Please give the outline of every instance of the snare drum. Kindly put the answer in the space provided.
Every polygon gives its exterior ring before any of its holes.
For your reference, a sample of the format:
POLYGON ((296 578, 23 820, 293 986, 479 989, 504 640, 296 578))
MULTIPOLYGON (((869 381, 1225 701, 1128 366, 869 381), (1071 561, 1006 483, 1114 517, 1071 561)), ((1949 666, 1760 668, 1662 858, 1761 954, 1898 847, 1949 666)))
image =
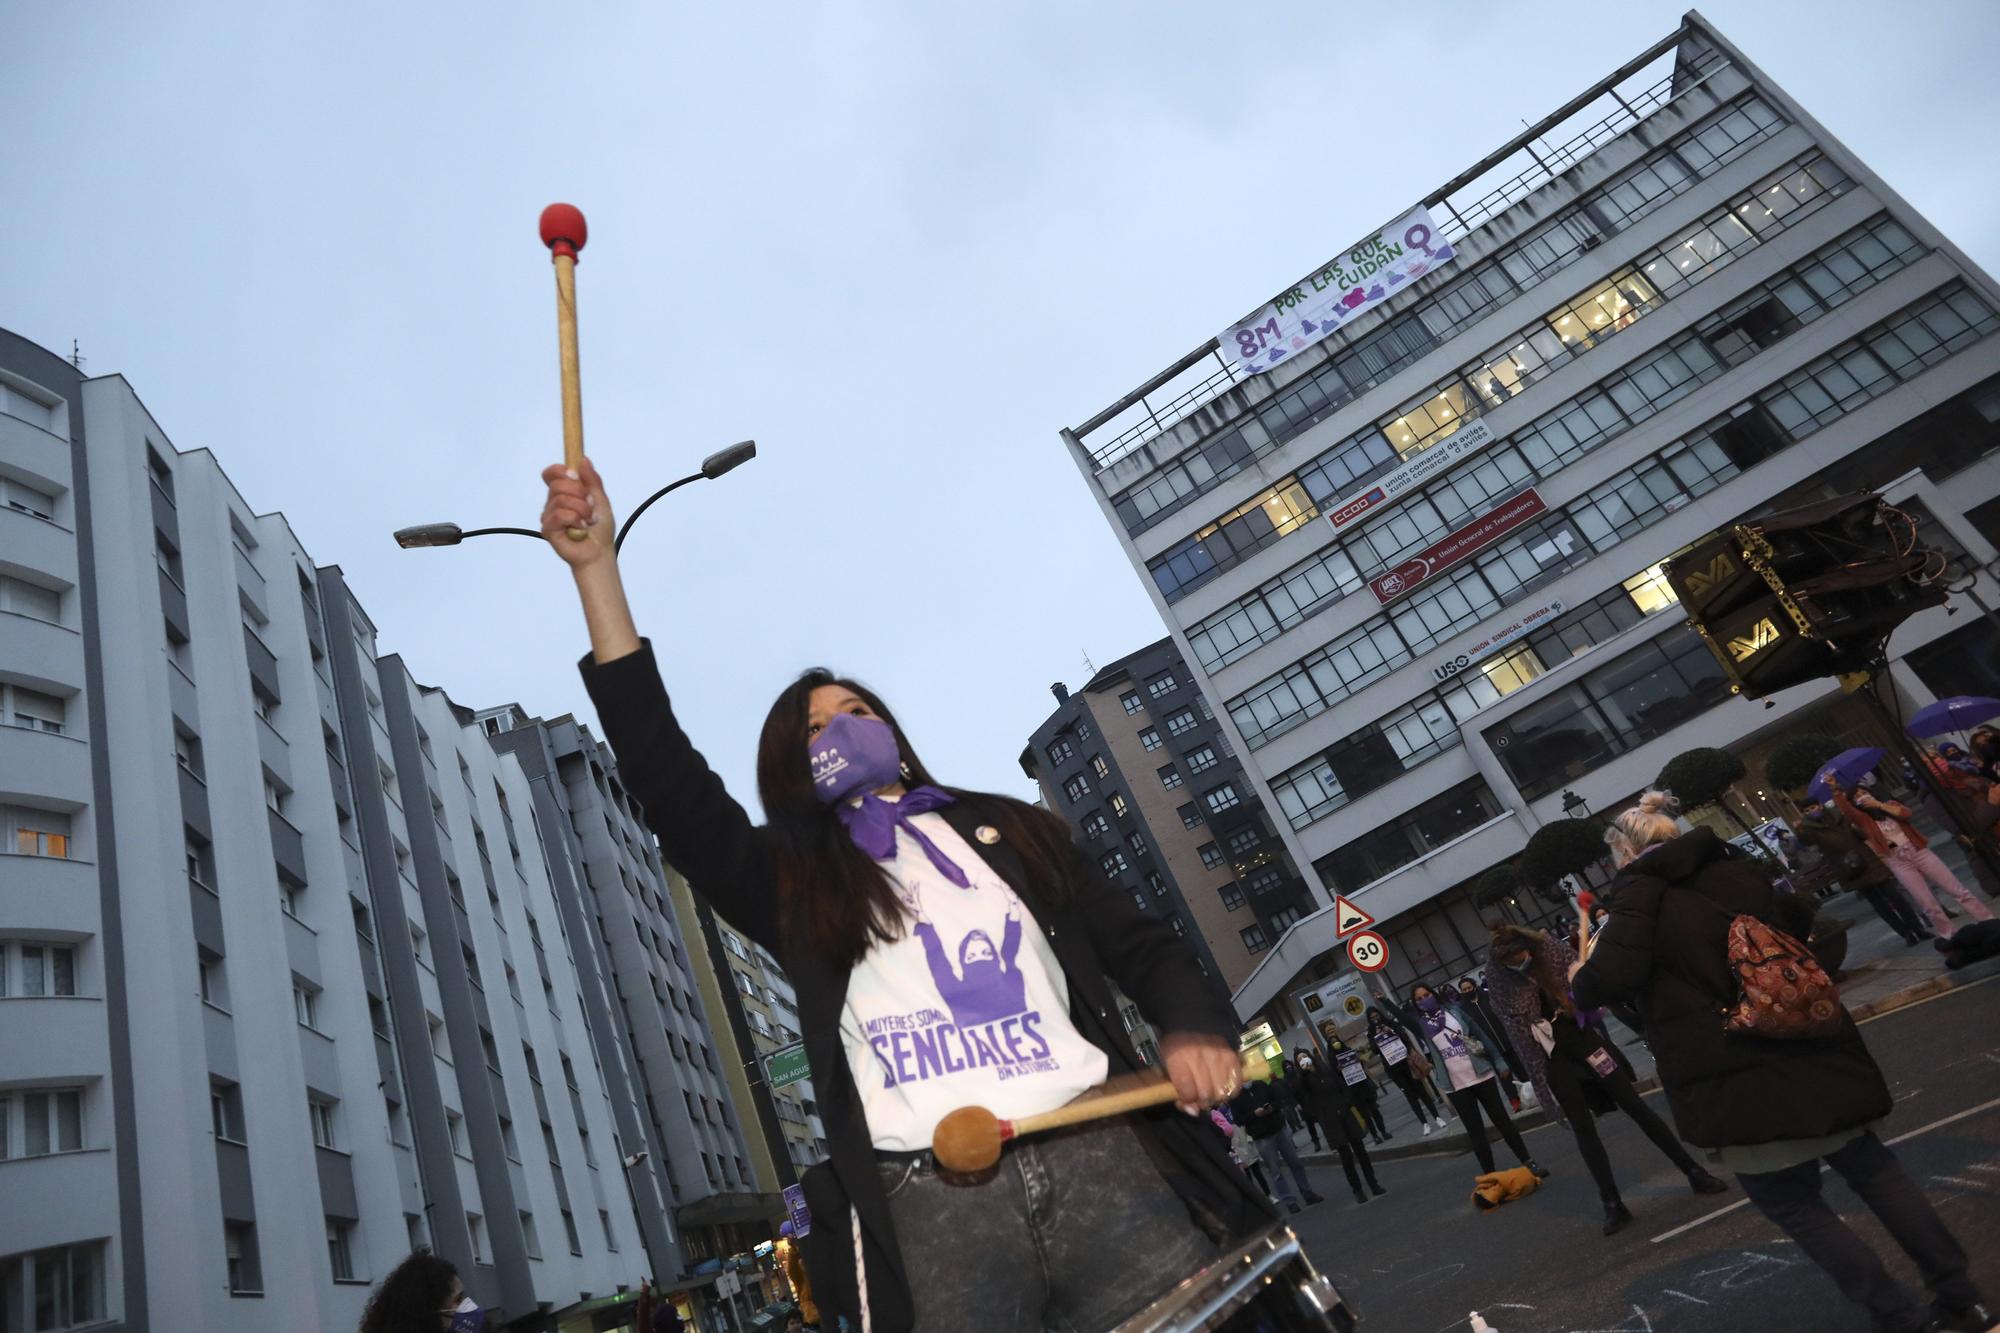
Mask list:
POLYGON ((1214 1261, 1111 1332, 1116 1333, 1349 1333, 1357 1327, 1358 1315, 1304 1256, 1299 1240, 1287 1226, 1276 1226, 1214 1261))

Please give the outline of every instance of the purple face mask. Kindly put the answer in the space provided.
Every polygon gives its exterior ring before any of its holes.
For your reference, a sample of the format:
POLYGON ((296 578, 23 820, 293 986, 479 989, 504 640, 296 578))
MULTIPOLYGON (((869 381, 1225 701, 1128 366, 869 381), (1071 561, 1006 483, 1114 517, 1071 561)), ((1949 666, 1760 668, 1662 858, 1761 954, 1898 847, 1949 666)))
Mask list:
POLYGON ((892 729, 881 720, 840 713, 831 718, 808 744, 815 795, 822 804, 833 805, 858 792, 872 791, 900 780, 901 755, 892 729))
POLYGON ((486 1325, 486 1312, 469 1297, 465 1297, 454 1310, 450 1328, 451 1333, 482 1333, 486 1325))

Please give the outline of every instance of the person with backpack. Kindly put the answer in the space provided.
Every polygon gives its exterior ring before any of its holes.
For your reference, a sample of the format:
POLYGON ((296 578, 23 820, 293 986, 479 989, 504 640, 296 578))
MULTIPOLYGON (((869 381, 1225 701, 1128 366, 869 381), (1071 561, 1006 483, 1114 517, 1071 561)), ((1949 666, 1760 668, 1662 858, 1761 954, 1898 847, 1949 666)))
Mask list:
POLYGON ((1403 1092, 1425 1137, 1431 1135, 1433 1118, 1438 1129, 1446 1129, 1446 1122, 1428 1082, 1428 1063, 1419 1064, 1423 1057, 1415 1044, 1415 1035, 1384 1014, 1380 1008, 1370 1007, 1367 1013, 1367 1041, 1383 1064, 1390 1078, 1403 1092))
POLYGON ((1605 1213, 1603 1235, 1612 1236, 1634 1220, 1622 1199, 1608 1154, 1595 1124, 1597 1118, 1614 1110, 1623 1111, 1685 1176, 1696 1194, 1718 1194, 1728 1187, 1698 1163, 1635 1089, 1633 1068, 1604 1027, 1603 1012, 1579 1006, 1570 995, 1566 974, 1576 955, 1563 943, 1549 934, 1498 921, 1491 926, 1486 986, 1500 1021, 1521 1055, 1539 1100, 1557 1122, 1566 1123, 1599 1190, 1605 1213))
POLYGON ((1705 827, 1682 832, 1672 795, 1652 790, 1611 821, 1605 838, 1618 873, 1610 898, 1612 913, 1586 960, 1570 967, 1574 1002, 1590 1007, 1635 1001, 1646 1015, 1648 1039, 1679 1135, 1732 1170, 1750 1201, 1830 1276, 1847 1298, 1868 1310, 1878 1333, 1986 1329, 1991 1321, 1969 1274, 1968 1256, 1876 1130, 1894 1105, 1885 1079, 1825 975, 1800 941, 1810 930, 1811 901, 1778 893, 1744 856, 1705 827), (1822 1161, 1843 1177, 1913 1260, 1935 1300, 1929 1311, 1920 1306, 1822 1196, 1822 1161), (1757 1004, 1775 974, 1799 995, 1786 1009, 1757 1004))

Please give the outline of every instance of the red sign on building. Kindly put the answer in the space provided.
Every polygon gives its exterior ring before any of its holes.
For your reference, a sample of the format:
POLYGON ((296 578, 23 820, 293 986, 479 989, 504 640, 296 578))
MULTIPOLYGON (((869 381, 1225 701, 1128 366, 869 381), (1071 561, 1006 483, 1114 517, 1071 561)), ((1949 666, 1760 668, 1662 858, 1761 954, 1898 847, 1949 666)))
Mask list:
POLYGON ((1370 587, 1380 603, 1387 604, 1411 592, 1427 580, 1469 556, 1514 528, 1545 512, 1546 507, 1537 490, 1530 488, 1371 581, 1370 587))

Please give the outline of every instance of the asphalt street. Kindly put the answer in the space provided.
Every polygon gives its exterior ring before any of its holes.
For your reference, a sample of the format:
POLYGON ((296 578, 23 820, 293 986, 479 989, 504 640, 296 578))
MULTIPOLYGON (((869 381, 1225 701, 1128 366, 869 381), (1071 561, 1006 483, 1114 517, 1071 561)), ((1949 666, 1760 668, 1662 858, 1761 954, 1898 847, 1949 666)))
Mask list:
MULTIPOLYGON (((1313 1168, 1314 1185, 1327 1201, 1291 1218, 1310 1256, 1360 1309, 1366 1333, 1449 1333, 1467 1328, 1474 1309, 1499 1333, 1776 1333, 1867 1329, 1867 1319, 1841 1298, 1832 1283, 1732 1188, 1724 1197, 1694 1197, 1676 1169, 1620 1114, 1599 1121, 1635 1225, 1606 1239, 1597 1193, 1566 1128, 1548 1125, 1528 1133, 1529 1148, 1553 1174, 1534 1196, 1483 1215, 1468 1201, 1475 1165, 1469 1154, 1438 1154, 1379 1164, 1388 1196, 1357 1206, 1337 1166, 1313 1168)), ((1865 1024, 1863 1031, 1898 1100, 1884 1133, 1964 1244, 1989 1304, 2000 1300, 2000 979, 1955 990, 1865 1024)), ((1829 1174, 1828 1197, 1915 1290, 1919 1285, 1913 1268, 1855 1197, 1829 1174)), ((1504 1144, 1495 1144, 1501 1165, 1512 1165, 1504 1144)), ((1656 1092, 1650 1100, 1665 1115, 1664 1098, 1656 1092)))

